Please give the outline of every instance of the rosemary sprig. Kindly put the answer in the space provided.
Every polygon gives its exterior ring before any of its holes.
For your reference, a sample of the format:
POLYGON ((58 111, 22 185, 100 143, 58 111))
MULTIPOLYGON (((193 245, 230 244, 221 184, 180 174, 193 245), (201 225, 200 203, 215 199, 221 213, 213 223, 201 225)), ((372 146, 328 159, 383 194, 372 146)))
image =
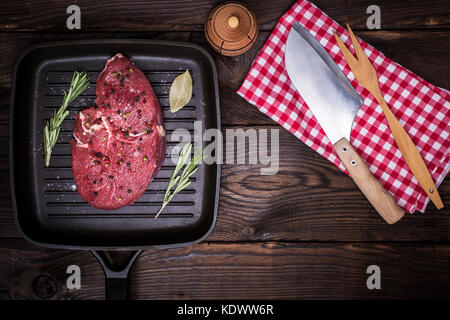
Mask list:
POLYGON ((52 150, 57 141, 60 131, 60 127, 63 121, 69 113, 66 109, 70 103, 80 95, 89 85, 89 77, 85 71, 81 72, 75 71, 72 79, 70 87, 69 92, 64 91, 64 96, 63 101, 61 106, 54 114, 45 125, 43 133, 44 139, 45 159, 45 163, 48 168, 52 151, 52 150))
POLYGON ((177 175, 185 164, 188 158, 191 153, 192 147, 191 143, 185 144, 180 152, 178 160, 175 168, 170 178, 170 180, 165 193, 163 203, 155 218, 156 219, 162 211, 176 194, 190 185, 191 182, 189 180, 192 175, 198 170, 198 164, 204 159, 204 155, 202 151, 194 155, 190 161, 186 165, 181 175, 177 175))

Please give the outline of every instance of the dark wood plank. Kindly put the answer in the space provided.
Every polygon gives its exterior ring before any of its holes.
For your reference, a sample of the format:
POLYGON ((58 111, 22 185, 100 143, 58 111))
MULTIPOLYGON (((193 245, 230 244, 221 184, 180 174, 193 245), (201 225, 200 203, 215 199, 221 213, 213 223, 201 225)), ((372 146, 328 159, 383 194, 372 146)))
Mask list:
MULTIPOLYGON (((221 2, 216 0, 158 1, 130 1, 118 0, 103 4, 86 0, 82 0, 75 3, 82 9, 81 31, 167 31, 171 30, 194 31, 202 31, 204 22, 212 9, 221 2)), ((0 30, 5 31, 17 30, 22 31, 66 31, 66 20, 69 16, 66 12, 66 8, 71 4, 61 0, 48 1, 44 6, 41 2, 20 0, 11 2, 1 2, 0 7, 0 30)), ((381 0, 376 3, 381 9, 382 28, 386 29, 401 28, 435 28, 449 26, 450 22, 449 16, 450 6, 449 2, 436 0, 424 1, 397 1, 381 0)), ((355 30, 366 29, 367 7, 375 3, 370 0, 351 0, 344 3, 332 0, 316 0, 315 4, 333 18, 339 22, 352 24, 355 30)), ((243 0, 255 13, 261 30, 269 30, 273 28, 279 17, 295 2, 291 0, 271 1, 243 0)))
MULTIPOLYGON (((219 73, 221 113, 223 124, 232 125, 244 125, 273 124, 274 122, 240 97, 236 93, 249 69, 254 58, 269 36, 268 32, 261 32, 255 45, 249 52, 237 57, 224 57, 212 51, 207 43, 203 33, 197 32, 192 33, 184 32, 159 33, 155 32, 144 35, 134 34, 94 34, 76 33, 69 37, 66 33, 53 34, 49 33, 30 34, 14 33, 0 33, 0 49, 3 54, 3 58, 0 62, 0 123, 7 123, 9 116, 9 100, 11 81, 11 75, 14 63, 25 50, 34 44, 45 42, 102 38, 119 38, 124 37, 133 38, 160 39, 174 41, 190 41, 200 45, 210 51, 216 63, 219 73)), ((380 31, 378 32, 359 32, 358 35, 375 46, 393 60, 401 64, 435 85, 450 89, 450 81, 447 75, 450 71, 450 65, 446 62, 450 43, 450 33, 441 31, 380 31)))
MULTIPOLYGON (((448 217, 450 196, 450 178, 445 179, 439 190, 445 204, 445 209, 438 211, 431 203, 424 214, 417 212, 412 215, 408 215, 401 221, 393 226, 385 224, 354 184, 352 180, 337 168, 282 128, 280 134, 280 169, 276 175, 268 176, 259 175, 262 165, 245 165, 227 164, 223 165, 218 219, 215 229, 209 240, 214 241, 226 240, 233 241, 257 241, 273 239, 291 241, 406 241, 414 239, 421 241, 448 241, 450 234, 447 229, 450 225, 448 217)), ((258 126, 251 129, 260 129, 258 126)))
POLYGON ((100 265, 95 258, 90 252, 86 251, 52 250, 34 246, 21 239, 2 239, 0 242, 0 300, 11 299, 31 299, 35 300, 44 299, 104 299, 104 276, 100 265), (82 281, 80 290, 69 290, 66 285, 68 274, 66 274, 67 267, 73 264, 79 265, 81 271, 82 281))
MULTIPOLYGON (((396 225, 389 226, 381 219, 350 179, 337 168, 308 147, 284 129, 280 129, 280 167, 277 175, 267 176, 260 175, 261 165, 245 164, 224 164, 222 172, 218 221, 208 241, 265 241, 274 240, 299 241, 450 241, 450 218, 448 214, 450 206, 450 179, 446 179, 439 189, 444 202, 445 208, 439 212, 430 204, 425 214, 417 213, 409 215, 396 225)), ((7 149, 3 147, 0 151, 0 176, 5 178, 0 181, 0 237, 20 237, 13 221, 10 196, 7 157, 7 149)), ((0 142, 6 146, 7 127, 0 124, 0 142)), ((253 127, 250 129, 278 129, 278 127, 253 127)))
POLYGON ((200 299, 206 297, 210 299, 222 299, 226 298, 241 299, 255 298, 260 299, 362 299, 389 298, 415 298, 450 297, 450 277, 448 273, 450 250, 448 246, 388 244, 373 245, 369 244, 308 244, 272 243, 262 244, 212 244, 204 243, 196 246, 159 252, 144 252, 131 277, 131 298, 177 298, 200 299), (367 266, 377 264, 381 269, 381 290, 368 290, 366 286, 367 274, 367 266))
MULTIPOLYGON (((450 275, 447 271, 450 267, 450 245, 396 244, 319 244, 309 243, 299 244, 270 242, 257 244, 235 243, 204 243, 183 248, 145 251, 131 270, 129 291, 131 299, 240 299, 367 299, 393 298, 450 298, 450 275), (381 290, 368 290, 366 286, 367 275, 366 270, 369 265, 378 265, 381 270, 381 290)), ((89 252, 83 251, 53 250, 34 247, 22 240, 10 240, 0 241, 0 299, 37 299, 55 294, 48 299, 104 299, 104 277, 99 264, 89 252), (66 268, 73 263, 81 267, 81 290, 68 290, 66 286, 66 268)))
MULTIPOLYGON (((285 180, 292 178, 287 169, 281 176, 270 178, 258 178, 249 179, 254 183, 230 184, 224 184, 221 189, 219 214, 215 229, 208 240, 213 241, 231 241, 235 240, 248 241, 261 241, 274 239, 288 241, 358 241, 363 242, 386 241, 431 241, 436 242, 449 240, 448 228, 450 224, 448 217, 449 193, 450 189, 448 177, 439 189, 445 203, 445 209, 438 211, 430 205, 425 213, 416 212, 412 215, 407 214, 401 221, 391 226, 386 224, 373 209, 357 188, 352 188, 347 190, 315 187, 307 187, 296 185, 290 185, 285 180)), ((342 174, 341 178, 343 184, 352 183, 350 179, 342 174)), ((244 181, 245 177, 235 176, 239 180, 244 181)))

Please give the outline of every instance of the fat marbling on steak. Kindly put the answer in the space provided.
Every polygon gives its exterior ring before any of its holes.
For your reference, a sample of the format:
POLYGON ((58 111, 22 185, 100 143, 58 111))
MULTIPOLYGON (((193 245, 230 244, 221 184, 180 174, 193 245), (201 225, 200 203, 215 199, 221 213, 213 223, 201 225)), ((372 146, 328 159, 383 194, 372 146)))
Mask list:
POLYGON ((107 61, 106 66, 97 79, 96 88, 96 106, 85 109, 75 116, 73 137, 71 141, 72 153, 72 170, 77 189, 81 197, 94 207, 102 209, 115 209, 132 204, 142 195, 155 175, 159 171, 165 156, 165 133, 161 108, 152 88, 144 73, 139 69, 127 58, 119 53, 107 61))

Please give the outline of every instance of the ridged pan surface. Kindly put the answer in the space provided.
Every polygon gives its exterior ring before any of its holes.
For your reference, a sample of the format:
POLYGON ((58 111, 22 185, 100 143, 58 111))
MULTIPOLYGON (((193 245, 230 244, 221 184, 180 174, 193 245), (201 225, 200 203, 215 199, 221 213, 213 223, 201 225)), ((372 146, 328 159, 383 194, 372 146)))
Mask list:
POLYGON ((170 157, 172 150, 180 141, 171 141, 171 133, 178 128, 187 129, 194 140, 195 121, 200 134, 210 128, 220 128, 217 75, 214 63, 207 52, 195 45, 154 41, 132 40, 113 40, 43 45, 30 49, 17 63, 13 76, 11 104, 10 151, 10 169, 13 205, 16 221, 24 237, 38 245, 83 249, 123 249, 174 246, 195 243, 205 238, 213 228, 217 213, 220 170, 220 165, 200 165, 189 186, 174 197, 157 220, 153 218, 160 207, 169 178, 175 166, 170 157), (119 52, 127 56, 145 73, 151 83, 163 110, 167 144, 166 157, 162 167, 141 198, 133 205, 110 211, 97 209, 91 206, 78 195, 71 170, 71 150, 69 142, 72 137, 74 117, 79 111, 94 104, 96 79, 108 59, 119 52), (74 70, 86 70, 91 78, 91 85, 69 106, 70 113, 62 125, 59 139, 53 150, 50 166, 45 168, 42 131, 45 123, 61 105, 64 90, 68 90, 74 70), (193 81, 193 96, 188 105, 172 115, 169 108, 169 90, 174 78, 186 70, 190 70, 193 81))

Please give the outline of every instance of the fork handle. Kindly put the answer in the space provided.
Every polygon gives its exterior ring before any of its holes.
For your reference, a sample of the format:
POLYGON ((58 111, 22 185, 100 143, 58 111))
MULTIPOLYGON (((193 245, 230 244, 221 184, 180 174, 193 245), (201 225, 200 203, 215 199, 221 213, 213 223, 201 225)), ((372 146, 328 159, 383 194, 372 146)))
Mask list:
POLYGON ((423 189, 434 204, 438 210, 439 209, 443 208, 443 203, 441 199, 432 177, 424 161, 410 137, 406 131, 396 118, 388 106, 383 98, 378 96, 377 99, 382 109, 398 147, 401 151, 402 155, 411 171, 423 189))
POLYGON ((404 215, 404 211, 398 206, 390 193, 386 191, 378 180, 373 176, 364 160, 360 157, 346 138, 341 139, 333 145, 336 152, 354 181, 361 191, 380 215, 388 224, 392 224, 400 220, 404 215))

